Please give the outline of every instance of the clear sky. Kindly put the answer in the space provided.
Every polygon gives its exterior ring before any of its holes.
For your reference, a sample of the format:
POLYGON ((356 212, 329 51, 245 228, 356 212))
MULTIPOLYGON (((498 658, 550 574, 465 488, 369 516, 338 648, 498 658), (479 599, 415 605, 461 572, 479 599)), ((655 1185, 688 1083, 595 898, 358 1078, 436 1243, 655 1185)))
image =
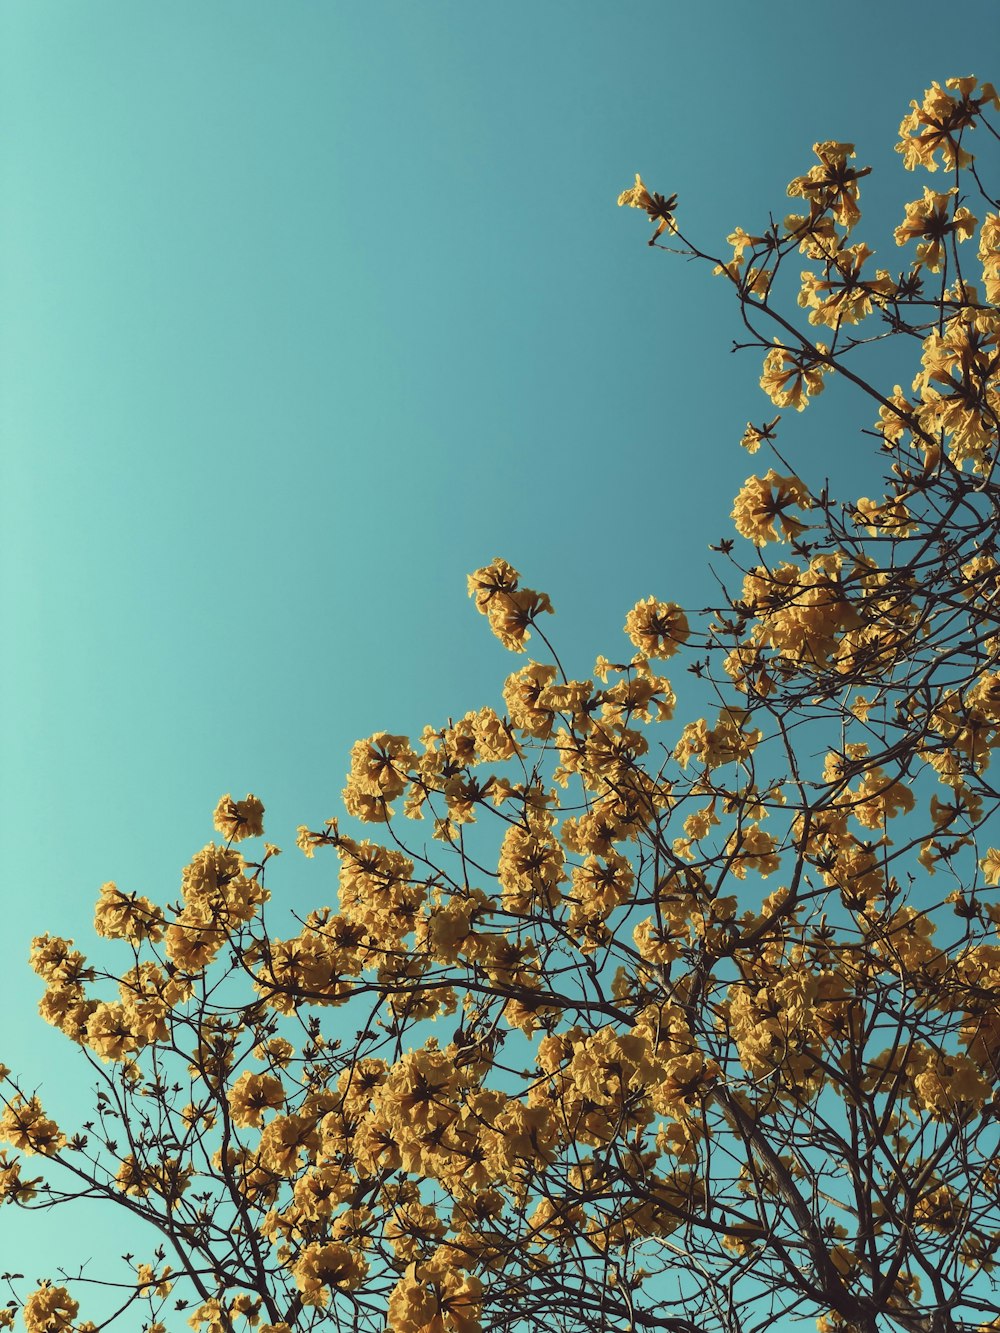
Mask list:
MULTIPOLYGON (((881 262, 899 267, 890 229, 918 187, 891 150, 900 118, 933 79, 968 73, 999 78, 1000 32, 994 0, 966 0, 959 11, 931 3, 715 4, 331 0, 0 0, 0 267, 2 660, 0 806, 5 952, 1 1057, 56 1106, 66 1101, 70 1048, 35 1016, 39 987, 25 963, 32 936, 46 929, 89 947, 93 901, 105 879, 162 901, 176 895, 181 865, 212 836, 211 812, 221 793, 255 791, 268 806, 267 837, 289 849, 274 883, 298 909, 331 900, 330 867, 297 857, 294 828, 336 814, 350 742, 379 728, 408 733, 498 699, 503 676, 518 664, 491 637, 465 596, 465 573, 501 554, 554 600, 556 640, 570 669, 586 675, 596 654, 627 651, 621 623, 635 600, 650 593, 696 607, 712 597, 707 545, 726 533, 732 497, 752 466, 736 445, 745 423, 772 415, 757 387, 759 355, 730 356, 738 327, 726 286, 706 269, 648 250, 645 218, 614 206, 638 169, 651 187, 679 194, 683 227, 718 250, 737 222, 751 230, 787 210, 786 182, 809 167, 815 139, 852 139, 877 172, 862 188, 881 262)), ((850 477, 856 438, 835 429, 835 388, 826 406, 784 436, 805 477, 850 477)), ((48 1218, 30 1228, 10 1209, 0 1214, 2 1264, 37 1264, 74 1226, 48 1218)))

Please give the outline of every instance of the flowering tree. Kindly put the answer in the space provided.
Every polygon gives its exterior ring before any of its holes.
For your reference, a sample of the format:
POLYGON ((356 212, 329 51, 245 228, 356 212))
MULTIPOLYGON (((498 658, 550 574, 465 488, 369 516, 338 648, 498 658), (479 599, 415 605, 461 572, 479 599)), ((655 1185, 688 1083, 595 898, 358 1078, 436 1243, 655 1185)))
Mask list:
POLYGON ((503 645, 521 654, 533 632, 546 649, 507 678, 502 701, 410 739, 382 732, 354 745, 343 801, 352 824, 299 829, 299 849, 339 860, 339 903, 277 921, 268 894, 278 848, 264 842, 260 800, 221 798, 216 838, 183 871, 180 901, 164 907, 107 883, 97 906, 96 931, 121 949, 122 967, 102 971, 61 937, 37 938, 31 963, 46 985, 40 1012, 76 1045, 98 1083, 91 1121, 60 1129, 35 1095, 4 1070, 0 1194, 25 1209, 100 1197, 159 1235, 107 1288, 116 1299, 100 1323, 79 1321, 82 1285, 60 1272, 30 1291, 13 1275, 0 1328, 22 1316, 29 1333, 98 1327, 120 1315, 129 1328, 287 1333, 323 1326, 419 1333, 531 1329, 752 1333, 784 1317, 811 1318, 821 1332, 961 1333, 1000 1328, 993 1272, 1000 1246, 1000 902, 1000 851, 986 844, 1000 798, 989 772, 1000 738, 1000 484, 997 479, 1000 342, 1000 214, 968 145, 1000 107, 994 88, 966 77, 933 86, 903 120, 899 148, 907 170, 943 171, 947 183, 908 204, 895 235, 907 266, 897 275, 866 267, 873 251, 856 239, 861 179, 851 144, 816 144, 818 163, 788 186, 800 212, 729 238, 732 256, 711 256, 681 232, 675 201, 636 183, 618 202, 646 210, 656 227, 650 244, 708 262, 732 289, 774 407, 802 411, 834 373, 854 388, 872 458, 871 496, 839 501, 799 477, 778 449, 778 417, 747 429, 741 444, 778 464, 748 479, 734 503, 728 595, 701 614, 649 596, 626 616, 631 653, 598 660, 590 678, 567 675, 542 627, 553 606, 501 558, 472 574, 468 590, 503 645), (712 705, 680 726, 662 661, 676 656, 701 680, 691 691, 712 705), (871 370, 883 343, 914 353, 913 387, 879 386, 871 370))

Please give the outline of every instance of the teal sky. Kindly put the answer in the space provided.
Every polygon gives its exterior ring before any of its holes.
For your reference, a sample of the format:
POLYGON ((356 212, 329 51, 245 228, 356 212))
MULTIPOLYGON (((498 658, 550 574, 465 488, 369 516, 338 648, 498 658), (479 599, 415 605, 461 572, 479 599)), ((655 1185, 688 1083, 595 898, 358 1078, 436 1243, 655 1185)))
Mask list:
MULTIPOLYGON (((55 1105, 71 1106, 71 1049, 35 1016, 39 988, 25 963, 32 936, 46 929, 90 945, 93 900, 107 878, 161 901, 176 895, 181 867, 212 835, 211 812, 221 793, 255 791, 268 806, 267 837, 289 849, 274 885, 298 909, 331 900, 330 868, 294 852, 295 827, 336 814, 351 741, 379 729, 411 733, 497 699, 504 676, 519 664, 495 642, 465 596, 465 574, 501 554, 554 600, 554 636, 569 670, 586 675, 596 654, 625 652, 624 613, 650 592, 695 607, 713 597, 706 545, 726 533, 732 497, 752 466, 736 445, 745 423, 772 415, 757 387, 759 355, 730 356, 739 328, 727 288, 706 269, 648 250, 645 218, 614 206, 638 169, 651 187, 679 194, 683 228, 718 251, 737 222, 751 230, 789 209, 784 186, 809 166, 815 139, 849 139, 877 170, 862 189, 872 225, 860 229, 889 267, 900 265, 889 231, 924 182, 907 178, 891 145, 910 98, 953 73, 999 77, 996 4, 971 0, 945 21, 939 4, 639 3, 256 0, 0 0, 0 157, 2 682, 3 1014, 0 1056, 55 1105)), ((835 388, 782 437, 805 477, 857 480, 855 418, 844 433, 835 388)), ((30 1226, 8 1209, 0 1217, 2 1263, 34 1264, 74 1226, 46 1217, 30 1226)))

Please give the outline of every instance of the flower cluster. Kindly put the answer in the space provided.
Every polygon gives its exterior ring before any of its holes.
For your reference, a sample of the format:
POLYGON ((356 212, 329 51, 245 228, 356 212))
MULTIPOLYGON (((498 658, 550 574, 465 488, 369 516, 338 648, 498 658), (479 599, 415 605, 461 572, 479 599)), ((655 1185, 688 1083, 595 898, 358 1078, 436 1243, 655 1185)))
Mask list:
MULTIPOLYGON (((906 204, 896 239, 914 258, 899 279, 869 265, 853 145, 827 140, 787 191, 803 211, 729 236, 732 258, 708 255, 683 236, 674 197, 649 191, 639 176, 618 203, 646 211, 658 236, 727 279, 764 366, 761 388, 775 406, 805 411, 832 373, 865 399, 866 493, 836 501, 823 477, 785 462, 776 417, 745 430, 742 447, 775 457, 736 494, 732 529, 755 549, 726 538, 712 549, 731 564, 715 606, 684 609, 658 587, 627 610, 618 647, 571 674, 538 624, 553 606, 500 557, 469 575, 468 592, 504 647, 527 656, 490 701, 404 735, 378 729, 351 747, 340 815, 297 834, 325 905, 301 910, 269 890, 277 847, 263 843, 263 802, 222 795, 211 817, 217 838, 192 856, 171 903, 107 882, 97 899, 93 958, 56 934, 35 938, 30 963, 44 986, 39 1012, 77 1047, 98 1087, 92 1118, 70 1127, 56 1088, 29 1088, 0 1067, 0 1203, 49 1206, 77 1195, 116 1201, 170 1242, 128 1265, 114 1292, 125 1324, 164 1333, 176 1308, 199 1333, 298 1333, 333 1324, 364 1333, 480 1333, 487 1328, 700 1328, 719 1318, 748 1326, 811 1312, 821 1330, 976 1324, 1000 1246, 995 1116, 1000 1097, 1000 855, 993 832, 1000 806, 992 760, 1000 745, 1000 487, 995 479, 1000 415, 1000 216, 988 210, 981 225, 962 201, 979 185, 967 141, 999 105, 992 86, 961 77, 931 88, 901 126, 904 165, 955 172, 956 186, 906 204), (914 355, 910 388, 861 376, 891 340, 914 355), (659 673, 665 660, 686 668, 687 691, 659 673)), ((71 1277, 20 1292, 14 1277, 0 1329, 19 1311, 29 1333, 85 1329, 71 1277)))

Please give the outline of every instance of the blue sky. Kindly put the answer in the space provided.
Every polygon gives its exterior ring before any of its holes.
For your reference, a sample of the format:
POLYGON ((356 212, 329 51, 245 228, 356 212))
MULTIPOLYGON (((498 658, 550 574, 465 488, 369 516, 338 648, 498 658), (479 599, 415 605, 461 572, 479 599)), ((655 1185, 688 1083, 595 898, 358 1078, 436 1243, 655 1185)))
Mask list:
MULTIPOLYGON (((211 812, 222 791, 261 795, 291 906, 330 900, 329 869, 296 858, 294 828, 336 814, 351 741, 379 729, 411 733, 497 699, 513 662, 466 600, 465 574, 500 553, 554 599, 556 641, 571 671, 588 672, 597 653, 621 653, 625 612, 650 592, 695 607, 713 596, 706 545, 726 532, 732 497, 752 466, 736 445, 746 421, 771 415, 756 386, 760 358, 728 351, 739 331, 726 287, 705 269, 648 250, 645 219, 613 205, 638 169, 651 187, 679 194, 682 225, 711 249, 739 222, 750 230, 788 208, 784 185, 810 165, 814 139, 849 139, 877 170, 862 189, 873 223, 864 233, 890 267, 898 262, 889 231, 918 187, 891 151, 900 117, 934 77, 997 77, 996 5, 967 0, 960 23, 931 3, 749 6, 511 0, 506 4, 107 0, 6 0, 0 5, 2 342, 0 570, 5 635, 0 790, 7 959, 0 981, 6 1022, 0 1057, 55 1100, 67 1098, 63 1041, 35 1017, 38 987, 25 962, 32 935, 48 929, 89 944, 93 902, 104 879, 162 901, 176 894, 181 866, 211 837, 211 812)), ((783 436, 804 475, 862 485, 854 426, 844 433, 835 388, 783 436)), ((26 1265, 73 1228, 48 1218, 28 1228, 8 1210, 0 1216, 0 1247, 26 1265)))

